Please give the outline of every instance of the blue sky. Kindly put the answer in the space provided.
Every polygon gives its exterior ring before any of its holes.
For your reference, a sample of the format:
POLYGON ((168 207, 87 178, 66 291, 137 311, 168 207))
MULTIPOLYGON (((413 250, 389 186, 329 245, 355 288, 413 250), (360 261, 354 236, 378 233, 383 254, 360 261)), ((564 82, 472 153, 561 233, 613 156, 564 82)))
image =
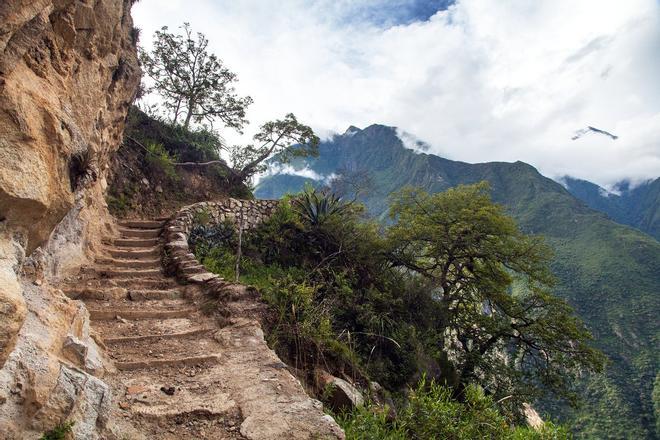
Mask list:
MULTIPOLYGON (((607 187, 626 177, 634 182, 660 176, 660 2, 656 0, 512 0, 458 0, 450 4, 445 0, 195 0, 193 8, 188 0, 142 0, 133 7, 136 25, 142 29, 142 45, 149 47, 151 34, 163 24, 175 28, 185 21, 208 36, 212 48, 240 78, 238 90, 255 98, 248 115, 254 126, 291 112, 324 136, 343 131, 350 125, 362 127, 375 123, 395 126, 430 144, 430 151, 443 157, 471 162, 523 160, 552 178, 567 175, 588 179, 607 187), (592 134, 573 141, 575 131, 591 125, 620 136, 617 140, 592 134)), ((226 130, 222 133, 231 143, 245 139, 226 130)))
POLYGON ((439 11, 445 10, 455 2, 452 0, 376 0, 378 1, 356 2, 343 9, 341 18, 348 25, 368 22, 381 27, 388 27, 398 25, 407 25, 417 21, 427 21, 439 11))

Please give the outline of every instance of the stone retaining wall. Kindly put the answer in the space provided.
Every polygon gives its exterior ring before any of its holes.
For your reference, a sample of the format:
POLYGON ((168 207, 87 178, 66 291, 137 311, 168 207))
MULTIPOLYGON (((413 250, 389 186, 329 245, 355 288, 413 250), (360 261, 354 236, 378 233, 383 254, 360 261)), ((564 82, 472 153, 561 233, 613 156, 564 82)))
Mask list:
POLYGON ((187 206, 178 211, 167 224, 165 228, 165 237, 166 267, 182 281, 195 284, 205 284, 212 288, 222 289, 227 283, 215 274, 209 272, 197 261, 188 244, 189 235, 198 217, 208 215, 210 224, 215 225, 227 220, 232 221, 237 227, 242 222, 244 230, 248 230, 254 228, 273 213, 280 202, 276 200, 241 200, 230 198, 222 201, 203 202, 187 206))

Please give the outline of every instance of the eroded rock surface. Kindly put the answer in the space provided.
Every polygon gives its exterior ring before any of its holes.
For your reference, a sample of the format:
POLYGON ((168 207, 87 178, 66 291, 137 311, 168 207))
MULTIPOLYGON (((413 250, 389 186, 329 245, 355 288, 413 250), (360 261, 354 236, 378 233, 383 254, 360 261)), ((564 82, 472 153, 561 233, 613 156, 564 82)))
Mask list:
POLYGON ((129 0, 5 0, 0 3, 0 433, 8 438, 39 438, 39 433, 66 419, 76 420, 76 437, 95 438, 93 431, 104 425, 103 406, 99 398, 104 386, 100 378, 105 370, 101 355, 89 331, 88 317, 82 306, 71 301, 51 286, 61 275, 87 261, 97 248, 101 232, 112 229, 103 197, 106 170, 110 155, 120 144, 126 112, 134 96, 140 76, 132 34, 129 0))

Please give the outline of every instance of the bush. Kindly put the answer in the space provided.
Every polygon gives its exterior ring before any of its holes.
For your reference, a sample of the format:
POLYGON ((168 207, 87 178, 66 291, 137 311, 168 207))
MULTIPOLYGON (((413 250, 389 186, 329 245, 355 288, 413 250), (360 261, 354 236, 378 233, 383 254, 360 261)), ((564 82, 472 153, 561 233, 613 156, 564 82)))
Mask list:
POLYGON ((70 422, 65 422, 46 432, 41 436, 39 440, 63 440, 66 438, 67 434, 71 432, 75 422, 70 422))
POLYGON ((351 413, 340 415, 337 420, 345 430, 347 440, 405 439, 426 440, 442 439, 455 440, 490 439, 495 440, 554 440, 569 439, 570 435, 564 428, 547 423, 538 431, 528 427, 512 427, 498 409, 497 403, 487 396, 480 387, 471 385, 466 388, 461 402, 454 399, 452 390, 423 378, 415 390, 411 391, 406 406, 400 410, 397 418, 393 422, 387 419, 385 410, 372 406, 358 409, 351 413))
POLYGON ((146 146, 150 143, 161 143, 171 157, 176 157, 182 162, 202 162, 220 159, 219 153, 222 145, 222 141, 219 135, 206 127, 190 129, 186 129, 179 125, 171 125, 159 119, 153 115, 148 115, 133 105, 129 110, 125 134, 125 139, 134 140, 146 146))
POLYGON ((152 173, 159 174, 163 174, 173 180, 177 180, 178 178, 174 164, 176 162, 176 158, 172 157, 162 144, 156 143, 148 143, 146 146, 147 150, 145 159, 152 173))

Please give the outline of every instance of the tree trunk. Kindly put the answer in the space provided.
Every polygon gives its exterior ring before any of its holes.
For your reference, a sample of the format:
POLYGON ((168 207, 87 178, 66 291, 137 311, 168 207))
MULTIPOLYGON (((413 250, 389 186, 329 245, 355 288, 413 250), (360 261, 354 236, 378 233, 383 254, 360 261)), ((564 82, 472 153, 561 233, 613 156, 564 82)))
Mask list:
POLYGON ((186 130, 189 128, 190 122, 192 118, 194 110, 194 102, 191 98, 188 102, 188 110, 186 118, 183 126, 186 130))

